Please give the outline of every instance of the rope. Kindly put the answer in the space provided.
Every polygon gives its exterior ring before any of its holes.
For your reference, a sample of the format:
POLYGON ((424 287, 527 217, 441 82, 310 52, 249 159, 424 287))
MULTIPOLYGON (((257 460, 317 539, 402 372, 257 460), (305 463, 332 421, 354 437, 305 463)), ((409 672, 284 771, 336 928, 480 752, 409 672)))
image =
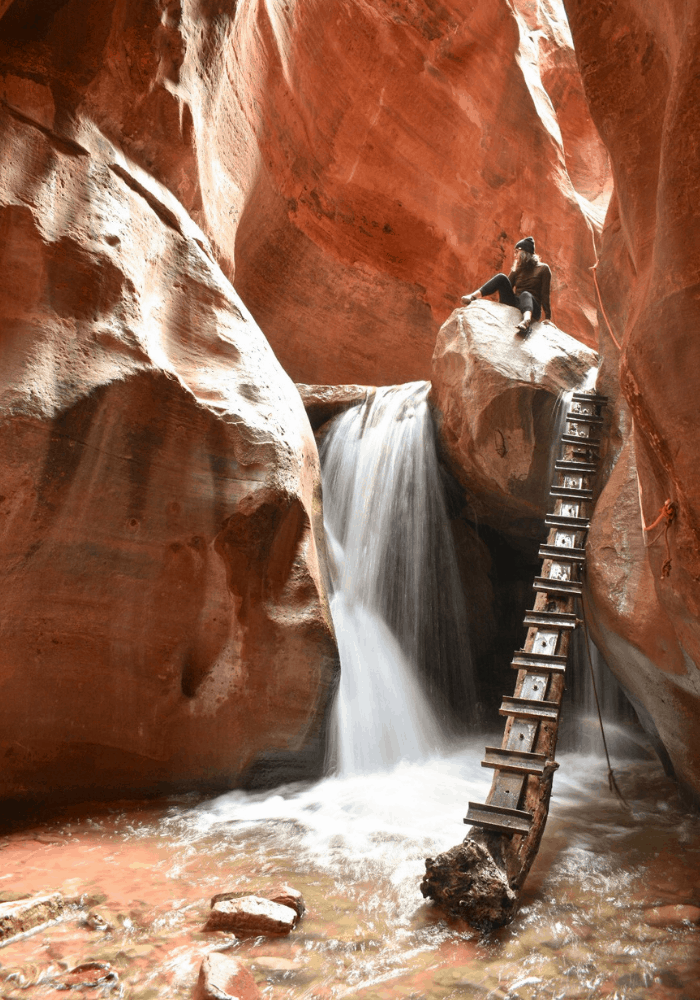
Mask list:
POLYGON ((676 513, 676 505, 672 500, 667 499, 662 506, 656 519, 651 525, 643 527, 645 532, 649 532, 658 526, 665 517, 669 525, 674 520, 676 513))
MULTIPOLYGON (((665 536, 666 554, 666 559, 663 564, 661 570, 661 579, 667 578, 670 574, 672 564, 670 552, 670 545, 668 535, 670 526, 674 521, 677 515, 677 506, 675 502, 668 498, 662 506, 657 517, 651 525, 647 526, 643 523, 643 530, 648 533, 654 529, 665 519, 666 523, 663 531, 665 536)), ((648 545, 653 545, 661 535, 661 531, 655 538, 649 541, 648 545)))
POLYGON ((608 783, 610 791, 614 793, 622 804, 631 811, 631 807, 622 794, 616 781, 612 767, 606 739, 592 661, 590 646, 590 638, 587 623, 584 602, 581 596, 580 601, 582 612, 582 618, 586 642, 585 643, 596 706, 604 749, 608 768, 608 783))
POLYGON ((606 323, 608 330, 613 341, 618 350, 621 351, 622 349, 614 334, 606 312, 602 302, 602 299, 597 279, 596 270, 598 266, 599 262, 595 245, 595 240, 593 237, 593 245, 596 258, 595 264, 589 269, 592 271, 594 283, 597 294, 599 306, 606 323))

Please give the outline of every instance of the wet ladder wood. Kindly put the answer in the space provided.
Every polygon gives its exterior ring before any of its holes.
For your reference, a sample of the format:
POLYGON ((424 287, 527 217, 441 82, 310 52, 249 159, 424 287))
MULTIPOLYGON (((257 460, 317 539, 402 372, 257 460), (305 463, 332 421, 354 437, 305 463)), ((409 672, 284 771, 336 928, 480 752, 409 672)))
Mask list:
POLYGON ((536 596, 533 608, 524 617, 527 636, 524 648, 514 654, 511 666, 518 671, 514 695, 503 698, 499 713, 507 718, 501 748, 487 747, 482 765, 494 769, 494 778, 486 803, 470 803, 465 823, 510 837, 521 835, 520 857, 525 856, 529 838, 541 836, 547 809, 548 795, 542 795, 541 782, 551 780, 570 635, 577 624, 573 601, 582 591, 582 572, 585 562, 585 544, 593 503, 593 479, 597 471, 603 409, 608 399, 592 393, 574 393, 557 450, 564 448, 564 456, 555 462, 555 476, 549 493, 554 505, 544 524, 550 529, 547 541, 540 546, 541 574, 534 581, 536 596))

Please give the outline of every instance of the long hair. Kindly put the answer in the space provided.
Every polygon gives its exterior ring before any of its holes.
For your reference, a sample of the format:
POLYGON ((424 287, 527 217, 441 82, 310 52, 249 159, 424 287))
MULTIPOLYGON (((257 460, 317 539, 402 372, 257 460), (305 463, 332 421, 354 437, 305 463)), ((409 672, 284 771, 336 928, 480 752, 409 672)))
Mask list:
POLYGON ((540 263, 539 255, 535 253, 530 253, 524 250, 519 250, 519 258, 518 267, 529 267, 534 266, 540 263))

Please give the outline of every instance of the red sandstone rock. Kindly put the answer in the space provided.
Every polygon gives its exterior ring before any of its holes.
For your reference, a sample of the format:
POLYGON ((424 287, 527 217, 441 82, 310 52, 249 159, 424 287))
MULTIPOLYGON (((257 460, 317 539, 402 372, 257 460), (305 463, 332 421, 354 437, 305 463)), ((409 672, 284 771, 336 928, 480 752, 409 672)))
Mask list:
MULTIPOLYGON (((665 549, 665 531, 663 525, 650 534, 642 532, 634 443, 630 437, 597 504, 589 535, 587 569, 589 620, 596 642, 610 667, 631 696, 635 705, 646 710, 669 756, 677 777, 688 788, 700 787, 700 748, 696 737, 700 704, 700 685, 692 673, 670 617, 658 598, 647 547, 665 549)), ((641 721, 648 724, 644 714, 640 712, 641 721)))
POLYGON ((540 537, 544 515, 549 508, 550 446, 554 432, 555 405, 560 392, 578 385, 597 360, 595 353, 548 323, 536 323, 526 338, 515 336, 515 327, 521 316, 517 309, 487 300, 480 300, 467 307, 456 310, 440 330, 433 359, 431 402, 437 413, 441 445, 453 473, 467 490, 471 516, 503 531, 524 536, 540 537))
MULTIPOLYGON (((295 910, 298 919, 305 913, 305 906, 302 895, 298 890, 286 884, 275 886, 268 890, 259 892, 254 898, 260 897, 291 908, 295 910)), ((210 906, 214 907, 218 902, 236 900, 252 895, 245 891, 239 891, 235 890, 216 894, 211 899, 210 906)))
POLYGON ((377 387, 371 386, 341 385, 313 385, 297 384, 297 388, 301 397, 311 424, 316 429, 336 415, 351 407, 361 404, 374 395, 377 387))
POLYGON ((599 277, 604 308, 621 351, 601 323, 607 368, 619 374, 619 384, 632 416, 634 447, 615 481, 621 492, 611 495, 595 515, 596 559, 613 561, 612 573, 636 580, 633 603, 646 608, 639 632, 630 635, 634 615, 627 604, 617 610, 605 590, 605 566, 597 567, 598 581, 591 596, 606 631, 599 635, 602 651, 624 684, 635 683, 636 663, 645 677, 641 697, 646 710, 654 717, 681 781, 700 793, 700 586, 700 465, 697 454, 700 301, 697 293, 700 247, 696 221, 700 210, 700 191, 695 152, 700 132, 700 50, 696 42, 700 25, 700 2, 681 5, 633 0, 620 5, 565 0, 588 103, 612 162, 616 192, 606 220, 599 277), (668 534, 669 554, 663 536, 642 544, 640 530, 619 529, 619 507, 630 505, 635 489, 645 524, 652 524, 666 498, 676 502, 678 515, 668 534), (637 538, 633 547, 625 549, 626 536, 637 538), (605 542, 618 532, 612 552, 605 542))
POLYGON ((249 895, 231 899, 219 898, 213 904, 206 926, 206 930, 224 930, 243 935, 286 935, 292 930, 298 919, 297 906, 290 906, 257 896, 249 895))
POLYGON ((195 1000, 256 1000, 261 995, 251 973, 234 957, 215 952, 208 955, 203 961, 193 996, 195 1000))
POLYGON ((44 13, 40 21, 20 4, 3 5, 0 38, 0 90, 5 100, 46 127, 70 135, 74 122, 91 124, 177 197, 210 239, 216 258, 251 310, 289 374, 303 382, 386 384, 427 377, 436 331, 465 291, 508 262, 514 240, 532 231, 555 272, 553 315, 562 326, 591 343, 596 313, 589 269, 594 259, 592 240, 601 209, 579 198, 599 196, 602 153, 580 98, 559 3, 550 0, 538 15, 537 36, 507 0, 412 0, 404 4, 350 0, 339 6, 298 0, 283 4, 196 1, 154 4, 148 0, 106 6, 74 0, 44 13))
POLYGON ((566 160, 554 110, 538 77, 536 54, 508 2, 449 2, 438 8, 419 1, 405 8, 353 0, 338 18, 335 8, 297 3, 280 23, 258 22, 270 62, 262 150, 264 163, 236 234, 236 284, 292 377, 303 381, 389 383, 427 377, 434 335, 462 294, 508 263, 514 241, 532 230, 555 271, 554 310, 560 324, 592 342, 595 314, 589 268, 594 261, 592 228, 566 172, 566 160), (313 329, 313 353, 307 350, 313 329))
POLYGON ((291 886, 285 884, 276 886, 269 890, 264 894, 269 900, 292 908, 296 911, 298 920, 304 915, 306 909, 303 897, 300 891, 291 886))
POLYGON ((212 787, 307 772, 321 764, 319 743, 337 656, 318 560, 315 533, 320 530, 319 471, 315 444, 299 395, 214 259, 209 244, 173 196, 87 125, 70 142, 0 108, 0 224, 4 280, 0 292, 2 517, 1 733, 3 761, 0 796, 56 798, 155 793, 175 788, 212 787))

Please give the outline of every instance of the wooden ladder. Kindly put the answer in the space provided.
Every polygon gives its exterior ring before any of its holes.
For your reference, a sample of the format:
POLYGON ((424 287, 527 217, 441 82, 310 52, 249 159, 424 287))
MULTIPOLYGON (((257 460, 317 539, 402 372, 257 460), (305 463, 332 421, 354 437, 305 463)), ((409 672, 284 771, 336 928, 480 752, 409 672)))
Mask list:
POLYGON ((593 478, 597 472, 600 447, 600 434, 607 397, 579 391, 573 394, 559 448, 564 445, 564 456, 555 462, 555 479, 549 492, 555 506, 544 522, 550 530, 547 542, 540 546, 541 574, 534 580, 535 606, 525 614, 524 623, 528 630, 524 648, 514 654, 511 666, 518 671, 513 697, 504 697, 499 712, 506 720, 501 747, 487 747, 481 765, 495 770, 486 804, 470 803, 465 823, 510 837, 518 834, 523 838, 518 853, 523 860, 537 850, 546 819, 556 743, 570 636, 578 621, 574 612, 574 599, 582 594, 586 538, 593 507, 593 478))

